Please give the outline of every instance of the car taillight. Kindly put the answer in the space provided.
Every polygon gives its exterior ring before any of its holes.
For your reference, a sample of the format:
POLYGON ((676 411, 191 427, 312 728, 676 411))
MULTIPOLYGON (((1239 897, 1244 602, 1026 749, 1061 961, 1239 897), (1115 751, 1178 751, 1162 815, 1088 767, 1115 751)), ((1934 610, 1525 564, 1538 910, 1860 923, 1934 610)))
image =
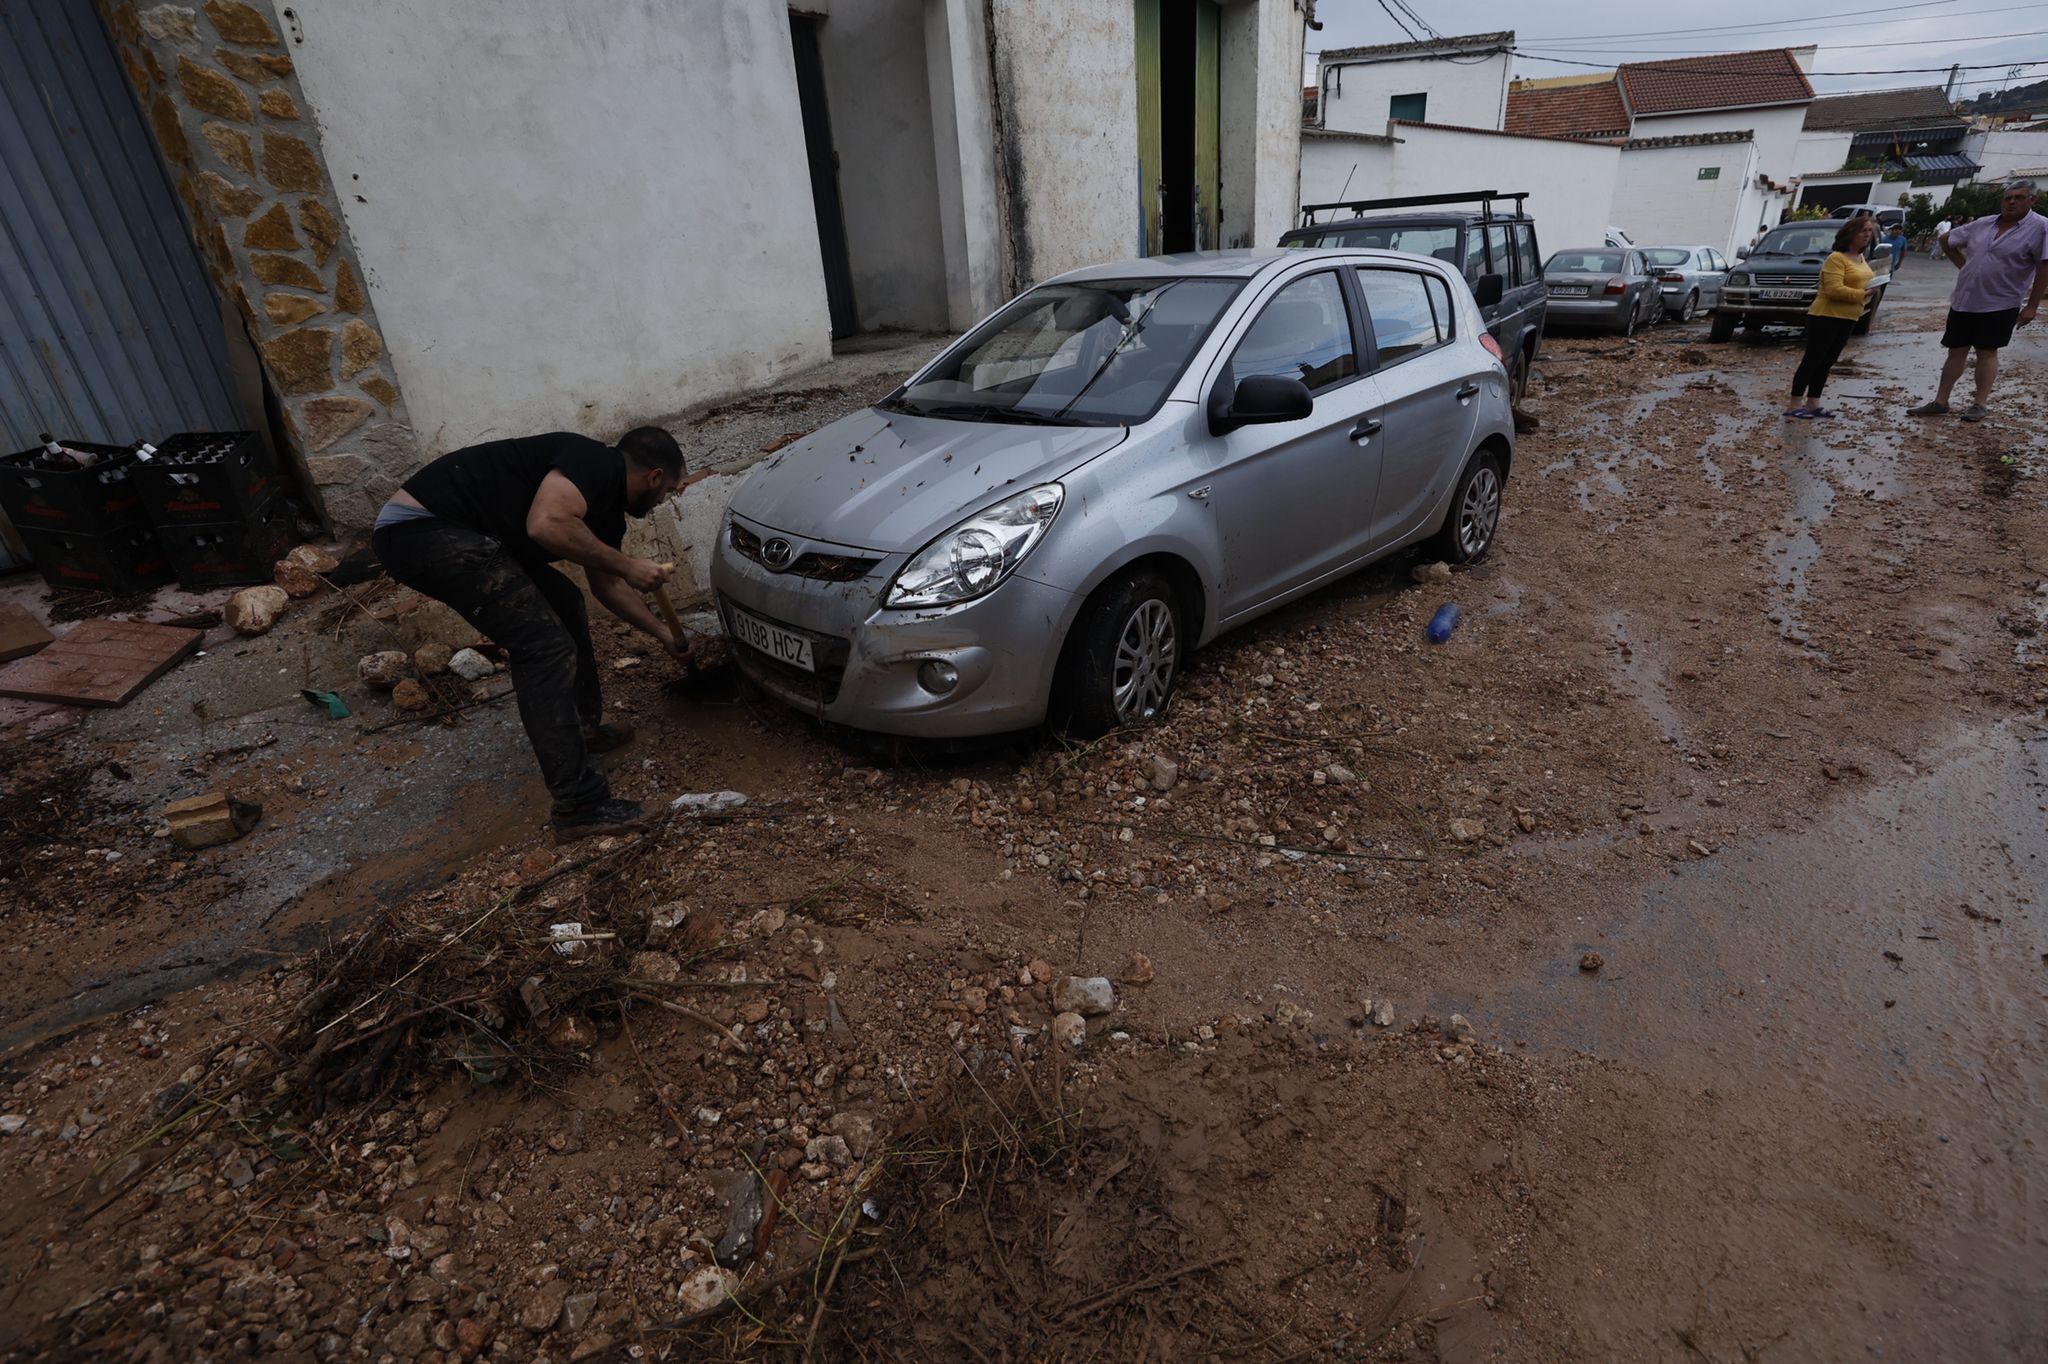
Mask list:
POLYGON ((1680 284, 1684 283, 1684 277, 1682 274, 1673 272, 1660 275, 1660 281, 1664 283, 1675 284, 1680 284))
POLYGON ((1501 348, 1496 339, 1489 333, 1482 332, 1479 338, 1480 344, 1497 360, 1504 362, 1504 356, 1501 348))
POLYGON ((1620 277, 1613 277, 1607 283, 1603 292, 1607 295, 1620 295, 1626 293, 1626 281, 1620 277))

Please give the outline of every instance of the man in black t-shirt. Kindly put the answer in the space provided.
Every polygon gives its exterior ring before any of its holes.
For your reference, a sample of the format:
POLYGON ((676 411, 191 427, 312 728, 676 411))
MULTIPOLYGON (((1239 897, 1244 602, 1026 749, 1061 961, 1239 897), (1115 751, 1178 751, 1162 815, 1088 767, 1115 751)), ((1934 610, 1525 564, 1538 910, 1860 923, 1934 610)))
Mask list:
POLYGON ((552 825, 562 841, 632 827, 645 818, 638 802, 612 798, 607 780, 587 760, 631 739, 630 728, 603 723, 599 680, 582 592, 550 563, 565 559, 584 567, 592 594, 613 613, 682 659, 689 650, 649 608, 643 595, 667 580, 670 569, 620 552, 627 516, 645 517, 682 483, 682 453, 668 431, 646 426, 626 433, 615 448, 569 432, 489 442, 450 453, 421 468, 386 504, 376 522, 371 543, 393 579, 446 603, 508 653, 520 714, 553 799, 552 825))

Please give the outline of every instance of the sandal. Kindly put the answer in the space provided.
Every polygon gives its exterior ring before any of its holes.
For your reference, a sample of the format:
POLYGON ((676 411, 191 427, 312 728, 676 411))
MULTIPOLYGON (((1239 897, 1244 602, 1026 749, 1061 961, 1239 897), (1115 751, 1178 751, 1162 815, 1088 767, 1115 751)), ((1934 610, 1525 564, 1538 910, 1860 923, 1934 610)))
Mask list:
POLYGON ((1795 407, 1785 411, 1783 415, 1787 418, 1802 419, 1808 418, 1813 414, 1809 408, 1795 407))
POLYGON ((1838 412, 1817 407, 1805 414, 1811 419, 1831 419, 1837 417, 1838 412))

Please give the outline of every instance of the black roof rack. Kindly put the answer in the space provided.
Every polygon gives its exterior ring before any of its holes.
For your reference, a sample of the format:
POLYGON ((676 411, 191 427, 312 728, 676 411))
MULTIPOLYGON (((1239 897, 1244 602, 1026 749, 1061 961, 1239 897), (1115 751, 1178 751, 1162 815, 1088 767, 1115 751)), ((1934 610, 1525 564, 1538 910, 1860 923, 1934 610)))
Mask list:
POLYGON ((1302 205, 1301 227, 1316 226, 1315 213, 1347 209, 1355 217, 1367 211, 1477 202, 1481 204, 1482 217, 1489 218, 1496 216, 1493 205, 1496 201, 1513 200, 1513 216, 1525 216, 1524 204, 1529 192, 1505 193, 1495 190, 1348 201, 1302 205))

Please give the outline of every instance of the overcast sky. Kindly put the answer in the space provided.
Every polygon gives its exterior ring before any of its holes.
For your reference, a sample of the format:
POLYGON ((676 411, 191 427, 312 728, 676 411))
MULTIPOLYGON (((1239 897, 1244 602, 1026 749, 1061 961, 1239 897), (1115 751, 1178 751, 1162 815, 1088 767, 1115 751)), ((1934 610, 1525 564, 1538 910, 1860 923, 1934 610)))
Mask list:
MULTIPOLYGON (((1510 30, 1516 33, 1516 76, 1551 76, 1591 70, 1623 62, 1771 47, 1819 45, 1812 82, 1823 93, 1945 83, 1947 64, 2019 63, 2034 58, 2012 84, 2048 79, 2048 0, 1938 0, 1918 4, 1887 0, 1854 8, 1844 0, 1722 0, 1698 6, 1649 6, 1638 0, 1587 0, 1539 5, 1501 0, 1409 0, 1407 8, 1444 36, 1510 30), (1916 74, 1895 69, 1927 67, 1941 70, 1916 74)), ((1309 50, 1405 41, 1409 38, 1377 0, 1317 0, 1322 31, 1308 33, 1309 50)), ((2011 80, 2007 67, 1962 72, 1956 92, 1962 98, 2001 88, 2011 80)))

